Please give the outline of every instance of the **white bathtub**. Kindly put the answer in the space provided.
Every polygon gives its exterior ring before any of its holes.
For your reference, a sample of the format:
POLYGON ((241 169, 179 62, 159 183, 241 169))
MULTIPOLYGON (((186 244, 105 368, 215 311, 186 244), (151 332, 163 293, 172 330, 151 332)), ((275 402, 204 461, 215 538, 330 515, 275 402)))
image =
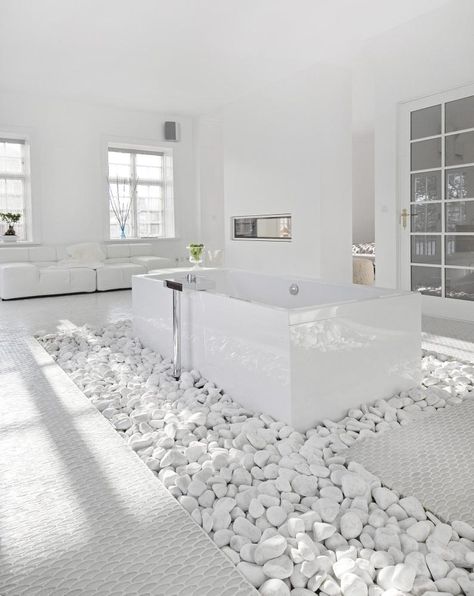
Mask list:
MULTIPOLYGON (((325 283, 318 280, 271 276, 235 270, 213 269, 197 272, 198 284, 210 288, 204 291, 185 289, 182 293, 182 359, 184 368, 196 368, 207 378, 216 383, 243 406, 269 414, 290 424, 299 430, 306 430, 325 418, 339 419, 348 409, 417 385, 420 381, 421 337, 421 298, 419 294, 361 286, 325 283), (296 282, 300 290, 296 296, 289 293, 289 286, 296 282)), ((172 356, 172 291, 163 285, 163 280, 173 278, 183 282, 188 270, 179 269, 134 277, 132 286, 134 330, 144 344, 167 357, 172 356)))

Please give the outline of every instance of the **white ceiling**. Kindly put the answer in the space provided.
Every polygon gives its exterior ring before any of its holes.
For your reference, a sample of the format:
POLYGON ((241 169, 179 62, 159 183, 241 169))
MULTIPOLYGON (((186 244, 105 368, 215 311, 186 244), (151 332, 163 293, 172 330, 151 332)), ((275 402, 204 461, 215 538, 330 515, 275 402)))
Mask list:
POLYGON ((212 110, 249 92, 264 83, 284 78, 292 72, 306 68, 319 61, 341 61, 351 54, 356 46, 369 38, 434 9, 449 0, 0 0, 0 89, 44 94, 94 102, 145 109, 166 110, 176 113, 199 113, 212 110))

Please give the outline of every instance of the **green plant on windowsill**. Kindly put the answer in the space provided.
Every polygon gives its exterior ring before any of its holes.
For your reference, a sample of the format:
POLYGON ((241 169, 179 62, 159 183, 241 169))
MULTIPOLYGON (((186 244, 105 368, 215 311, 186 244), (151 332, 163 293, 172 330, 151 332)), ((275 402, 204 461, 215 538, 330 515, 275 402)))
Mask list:
POLYGON ((20 220, 22 216, 20 213, 4 212, 0 212, 0 219, 4 222, 8 224, 8 228, 4 235, 7 236, 16 236, 16 232, 14 228, 14 224, 20 220))

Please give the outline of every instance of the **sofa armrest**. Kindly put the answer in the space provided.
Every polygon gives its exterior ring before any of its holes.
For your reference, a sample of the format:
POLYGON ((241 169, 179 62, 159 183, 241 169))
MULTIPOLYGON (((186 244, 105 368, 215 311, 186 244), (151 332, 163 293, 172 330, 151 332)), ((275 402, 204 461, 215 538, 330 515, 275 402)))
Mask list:
POLYGON ((155 269, 159 269, 166 268, 172 265, 171 259, 161 257, 153 256, 135 256, 130 258, 130 262, 139 265, 143 266, 148 271, 155 269))
POLYGON ((29 263, 5 263, 0 265, 0 297, 3 299, 9 299, 30 296, 34 296, 38 294, 39 278, 39 270, 36 266, 29 263))

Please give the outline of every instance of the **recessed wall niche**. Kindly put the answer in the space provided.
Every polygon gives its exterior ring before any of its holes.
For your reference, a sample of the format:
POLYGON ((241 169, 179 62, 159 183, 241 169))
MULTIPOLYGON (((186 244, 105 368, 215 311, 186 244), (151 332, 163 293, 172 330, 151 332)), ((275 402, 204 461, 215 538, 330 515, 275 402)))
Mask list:
POLYGON ((231 218, 232 234, 232 240, 248 240, 271 241, 283 241, 287 242, 292 240, 292 218, 291 214, 277 214, 273 215, 235 216, 231 218))

